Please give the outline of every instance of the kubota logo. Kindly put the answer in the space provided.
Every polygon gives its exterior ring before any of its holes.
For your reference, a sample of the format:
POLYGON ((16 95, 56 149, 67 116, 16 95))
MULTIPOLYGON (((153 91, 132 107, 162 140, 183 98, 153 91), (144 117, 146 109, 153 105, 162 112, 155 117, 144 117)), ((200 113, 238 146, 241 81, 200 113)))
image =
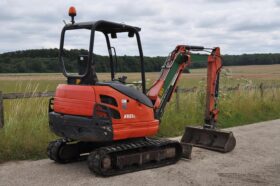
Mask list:
POLYGON ((137 117, 133 114, 125 114, 124 117, 124 119, 133 119, 137 117))

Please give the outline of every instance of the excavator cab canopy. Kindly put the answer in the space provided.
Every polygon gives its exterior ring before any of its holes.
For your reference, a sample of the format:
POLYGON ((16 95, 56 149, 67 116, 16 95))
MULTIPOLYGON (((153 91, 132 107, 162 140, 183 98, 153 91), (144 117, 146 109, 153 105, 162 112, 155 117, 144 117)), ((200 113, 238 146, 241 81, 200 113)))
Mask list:
POLYGON ((66 24, 64 28, 63 29, 67 30, 74 29, 85 28, 91 30, 100 31, 108 34, 109 33, 129 32, 137 32, 141 31, 141 28, 124 24, 122 23, 118 23, 102 20, 98 20, 100 21, 90 22, 82 22, 71 24, 66 24))
POLYGON ((113 39, 117 38, 118 33, 123 33, 127 32, 129 38, 136 36, 137 43, 138 47, 141 71, 142 90, 144 94, 146 90, 145 81, 145 75, 142 46, 139 33, 141 30, 141 28, 120 23, 111 22, 103 20, 101 20, 94 22, 81 22, 66 24, 62 30, 61 34, 60 47, 59 60, 61 64, 63 73, 67 78, 69 84, 87 84, 92 85, 96 84, 97 80, 95 65, 96 61, 94 52, 94 47, 98 47, 97 45, 95 46, 95 33, 100 32, 104 34, 109 55, 110 61, 111 81, 115 81, 115 64, 117 59, 116 54, 115 48, 111 46, 110 41, 110 37, 113 39), (65 55, 66 51, 64 45, 65 40, 66 32, 72 30, 80 30, 78 29, 89 30, 89 43, 88 48, 83 53, 78 55, 78 73, 71 73, 66 70, 67 65, 65 62, 65 55))

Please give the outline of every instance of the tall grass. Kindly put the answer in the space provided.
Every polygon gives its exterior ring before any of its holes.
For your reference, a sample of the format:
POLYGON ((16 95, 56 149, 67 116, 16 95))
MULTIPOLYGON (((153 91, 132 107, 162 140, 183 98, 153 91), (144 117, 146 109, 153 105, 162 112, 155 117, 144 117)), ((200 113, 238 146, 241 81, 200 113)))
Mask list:
MULTIPOLYGON (((221 92, 219 103, 219 110, 220 110, 217 127, 224 128, 242 125, 251 123, 280 118, 280 89, 274 88, 276 89, 270 89, 264 90, 262 95, 261 90, 257 89, 253 90, 240 90, 229 92, 221 92)), ((182 134, 186 125, 203 125, 204 121, 205 101, 205 92, 201 90, 196 92, 183 95, 180 95, 179 111, 176 109, 174 100, 168 105, 160 127, 159 136, 164 137, 169 136, 167 137, 183 135, 182 134)))
MULTIPOLYGON (((0 129, 0 161, 4 161, 14 159, 36 159, 40 158, 45 157, 46 148, 49 141, 54 138, 54 135, 49 131, 47 119, 48 110, 48 98, 29 98, 31 99, 26 99, 4 100, 4 105, 5 125, 3 129, 0 129)), ((29 84, 25 89, 24 92, 36 92, 38 85, 33 85, 29 84)))

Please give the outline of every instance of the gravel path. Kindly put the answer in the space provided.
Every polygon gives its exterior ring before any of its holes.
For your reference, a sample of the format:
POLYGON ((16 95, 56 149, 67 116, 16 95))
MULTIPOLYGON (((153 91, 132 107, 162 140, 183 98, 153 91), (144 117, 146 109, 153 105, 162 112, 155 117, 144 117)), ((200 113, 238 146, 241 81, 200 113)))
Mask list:
POLYGON ((97 177, 90 173, 85 162, 81 162, 63 165, 57 164, 47 159, 35 161, 25 161, 11 162, 0 164, 0 186, 17 185, 86 185, 111 185, 161 185, 222 185, 280 185, 280 120, 275 120, 233 128, 232 129, 237 140, 237 146, 233 152, 226 154, 219 153, 196 148, 193 147, 192 160, 180 160, 177 164, 156 169, 148 170, 107 178, 97 177))

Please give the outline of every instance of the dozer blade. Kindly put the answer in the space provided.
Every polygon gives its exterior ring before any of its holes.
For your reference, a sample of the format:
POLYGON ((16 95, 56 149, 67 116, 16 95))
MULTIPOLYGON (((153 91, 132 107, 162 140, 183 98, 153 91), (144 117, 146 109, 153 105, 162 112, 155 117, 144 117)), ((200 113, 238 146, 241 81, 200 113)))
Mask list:
POLYGON ((192 145, 198 147, 207 149, 226 153, 231 151, 235 148, 236 142, 236 140, 232 132, 228 131, 215 130, 211 129, 205 129, 194 127, 185 127, 185 132, 181 140, 181 143, 183 147, 187 145, 192 145))

